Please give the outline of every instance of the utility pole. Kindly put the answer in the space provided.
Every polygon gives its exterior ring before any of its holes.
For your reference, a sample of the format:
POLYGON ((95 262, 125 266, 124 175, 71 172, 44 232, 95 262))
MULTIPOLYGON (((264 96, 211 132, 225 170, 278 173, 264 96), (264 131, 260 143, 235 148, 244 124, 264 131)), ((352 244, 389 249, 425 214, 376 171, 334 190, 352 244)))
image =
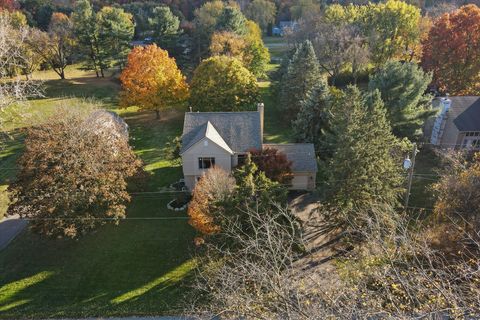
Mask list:
POLYGON ((407 210, 408 209, 409 199, 410 196, 412 183, 415 164, 416 154, 419 152, 415 143, 413 143, 412 158, 411 163, 410 160, 407 156, 407 158, 404 162, 404 168, 408 169, 409 171, 408 183, 406 196, 405 199, 405 210, 407 210))

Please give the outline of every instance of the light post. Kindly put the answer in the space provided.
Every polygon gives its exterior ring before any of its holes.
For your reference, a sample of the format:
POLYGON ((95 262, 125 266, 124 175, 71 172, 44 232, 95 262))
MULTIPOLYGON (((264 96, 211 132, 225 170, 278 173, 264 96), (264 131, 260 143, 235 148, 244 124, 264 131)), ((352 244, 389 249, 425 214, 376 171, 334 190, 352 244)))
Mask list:
POLYGON ((415 143, 413 143, 412 157, 411 161, 408 155, 407 156, 404 161, 403 164, 404 169, 409 171, 408 182, 407 190, 405 200, 405 204, 404 206, 406 211, 408 209, 409 199, 410 196, 413 177, 415 163, 416 155, 419 152, 415 143))

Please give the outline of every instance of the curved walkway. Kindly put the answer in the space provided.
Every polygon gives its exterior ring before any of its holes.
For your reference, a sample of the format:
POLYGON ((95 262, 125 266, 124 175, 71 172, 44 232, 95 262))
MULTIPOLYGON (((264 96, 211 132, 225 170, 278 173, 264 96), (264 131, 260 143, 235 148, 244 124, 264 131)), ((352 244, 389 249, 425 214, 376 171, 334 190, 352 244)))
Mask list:
POLYGON ((0 221, 0 251, 7 247, 10 242, 25 228, 28 222, 24 220, 22 220, 17 216, 11 216, 0 221))

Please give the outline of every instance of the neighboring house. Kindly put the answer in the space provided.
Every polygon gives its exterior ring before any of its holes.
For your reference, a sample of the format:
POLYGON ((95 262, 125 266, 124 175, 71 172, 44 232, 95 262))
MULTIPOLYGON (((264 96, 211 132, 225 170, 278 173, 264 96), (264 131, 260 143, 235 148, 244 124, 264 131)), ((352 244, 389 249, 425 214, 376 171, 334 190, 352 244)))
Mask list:
POLYGON ((264 109, 263 104, 259 104, 257 111, 247 112, 186 112, 184 122, 181 152, 185 184, 191 191, 204 172, 213 166, 219 166, 230 173, 235 167, 244 163, 249 150, 255 149, 259 150, 264 147, 275 148, 286 155, 288 160, 292 162, 293 179, 291 189, 302 190, 313 190, 315 186, 317 165, 313 144, 263 144, 263 131, 264 109))
POLYGON ((87 117, 85 121, 87 125, 91 126, 98 132, 107 133, 113 137, 117 138, 124 137, 128 139, 129 135, 129 129, 128 125, 117 113, 101 109, 93 112, 87 117))
POLYGON ((444 97, 434 99, 433 104, 439 111, 432 124, 430 139, 430 143, 445 149, 460 149, 464 148, 480 150, 480 96, 457 96, 455 97, 444 97))
POLYGON ((144 47, 153 44, 153 40, 151 37, 147 37, 142 40, 134 40, 130 41, 129 45, 133 48, 136 47, 144 47))
POLYGON ((278 26, 272 28, 272 35, 277 36, 284 36, 286 32, 293 31, 294 31, 297 25, 297 22, 291 21, 280 21, 278 26))

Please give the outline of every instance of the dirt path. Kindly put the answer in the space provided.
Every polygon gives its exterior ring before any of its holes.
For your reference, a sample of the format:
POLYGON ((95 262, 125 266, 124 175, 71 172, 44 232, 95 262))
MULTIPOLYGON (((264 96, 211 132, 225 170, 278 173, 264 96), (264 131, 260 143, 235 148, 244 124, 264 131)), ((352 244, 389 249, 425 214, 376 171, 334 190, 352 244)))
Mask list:
POLYGON ((336 268, 333 262, 336 257, 341 253, 337 250, 338 238, 338 233, 334 230, 330 232, 322 232, 323 224, 317 210, 320 206, 318 198, 315 194, 307 193, 295 197, 290 199, 290 207, 297 218, 302 221, 305 244, 308 254, 304 257, 296 261, 296 268, 298 268, 301 278, 313 281, 316 285, 320 285, 324 288, 328 288, 334 286, 340 280, 336 272, 336 268))

